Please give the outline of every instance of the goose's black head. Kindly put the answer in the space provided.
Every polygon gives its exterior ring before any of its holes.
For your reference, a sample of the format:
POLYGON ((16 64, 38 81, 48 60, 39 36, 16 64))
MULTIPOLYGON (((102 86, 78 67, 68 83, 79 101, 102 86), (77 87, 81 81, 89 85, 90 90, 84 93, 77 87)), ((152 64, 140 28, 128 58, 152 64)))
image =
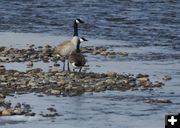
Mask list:
POLYGON ((83 37, 79 37, 79 38, 76 49, 77 54, 79 51, 80 53, 80 44, 85 41, 89 41, 83 37))
POLYGON ((75 21, 76 24, 83 23, 85 22, 78 18, 76 19, 75 20, 75 21))
POLYGON ((74 20, 74 35, 72 36, 78 36, 78 24, 81 23, 85 23, 83 21, 78 18, 74 20))

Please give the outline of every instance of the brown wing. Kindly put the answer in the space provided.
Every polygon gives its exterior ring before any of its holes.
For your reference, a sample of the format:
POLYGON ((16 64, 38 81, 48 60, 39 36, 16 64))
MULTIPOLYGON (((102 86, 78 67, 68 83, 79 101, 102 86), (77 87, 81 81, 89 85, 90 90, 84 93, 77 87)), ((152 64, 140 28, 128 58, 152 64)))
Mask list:
POLYGON ((56 47, 54 48, 54 52, 52 53, 60 55, 61 56, 68 56, 71 52, 72 51, 74 50, 72 47, 71 41, 64 41, 64 42, 60 44, 56 47))
POLYGON ((68 57, 70 58, 68 58, 70 63, 75 63, 76 66, 84 66, 86 62, 86 60, 83 54, 74 52, 75 53, 73 53, 68 57))
POLYGON ((81 55, 80 53, 79 58, 81 62, 81 65, 84 66, 86 62, 85 56, 82 54, 81 55))

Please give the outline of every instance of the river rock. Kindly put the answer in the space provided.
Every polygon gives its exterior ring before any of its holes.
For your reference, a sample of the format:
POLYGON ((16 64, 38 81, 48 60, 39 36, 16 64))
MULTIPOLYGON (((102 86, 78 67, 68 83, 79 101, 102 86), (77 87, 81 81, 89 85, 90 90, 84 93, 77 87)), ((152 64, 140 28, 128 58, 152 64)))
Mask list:
POLYGON ((83 87, 79 85, 68 85, 65 89, 64 95, 73 96, 77 96, 83 94, 85 90, 84 87, 83 87))
POLYGON ((51 49, 53 47, 49 45, 45 45, 44 47, 48 49, 51 49))
POLYGON ((106 82, 105 83, 109 85, 115 84, 115 81, 112 79, 108 79, 104 81, 106 82))
POLYGON ((109 53, 106 51, 102 51, 101 50, 100 55, 107 56, 109 53))
POLYGON ((88 87, 85 87, 85 92, 93 92, 94 91, 94 87, 90 86, 86 86, 88 87))
POLYGON ((137 81, 141 82, 145 82, 149 81, 149 78, 147 77, 140 77, 142 78, 137 78, 137 81))
POLYGON ((157 99, 145 99, 145 101, 143 102, 148 103, 171 103, 173 102, 167 99, 163 99, 159 98, 157 99))
POLYGON ((90 54, 95 55, 99 54, 100 53, 96 50, 95 50, 90 54))
POLYGON ((138 78, 148 78, 150 76, 147 74, 139 74, 135 77, 138 78))
POLYGON ((5 73, 6 70, 4 66, 2 65, 0 65, 0 73, 1 75, 5 73))
POLYGON ((152 85, 152 83, 149 79, 148 77, 139 77, 141 78, 137 78, 137 83, 136 81, 137 85, 139 85, 144 87, 148 87, 152 85))
POLYGON ((0 107, 5 103, 5 99, 4 98, 0 98, 0 107))
POLYGON ((117 73, 109 71, 106 73, 108 77, 116 77, 116 75, 117 73))
POLYGON ((9 109, 5 109, 1 112, 0 113, 1 113, 0 116, 8 116, 12 115, 12 111, 9 109))
POLYGON ((117 54, 121 55, 122 56, 128 56, 128 53, 126 52, 118 52, 117 54))
POLYGON ((26 63, 27 68, 28 67, 32 67, 33 66, 33 62, 31 61, 30 61, 26 63))
POLYGON ((160 87, 164 85, 164 83, 157 81, 155 81, 153 85, 155 87, 160 87))
POLYGON ((50 92, 52 95, 60 95, 61 93, 61 91, 59 90, 51 89, 50 92))
POLYGON ((61 65, 57 63, 56 64, 55 62, 54 67, 59 67, 61 65))
POLYGON ((162 80, 167 81, 172 79, 173 78, 169 75, 164 75, 162 78, 162 80))
POLYGON ((0 93, 0 98, 4 98, 3 99, 7 97, 5 95, 0 93))
POLYGON ((104 81, 99 81, 101 82, 97 82, 94 87, 94 90, 97 92, 105 91, 107 86, 104 81))
POLYGON ((16 115, 22 115, 22 111, 21 108, 16 108, 13 110, 13 114, 16 115))
POLYGON ((51 107, 46 109, 49 110, 51 112, 56 112, 58 111, 54 108, 51 107))
POLYGON ((58 113, 49 113, 45 114, 41 113, 40 115, 43 117, 51 117, 62 116, 58 113))
POLYGON ((0 47, 0 52, 3 52, 4 51, 6 47, 0 47))

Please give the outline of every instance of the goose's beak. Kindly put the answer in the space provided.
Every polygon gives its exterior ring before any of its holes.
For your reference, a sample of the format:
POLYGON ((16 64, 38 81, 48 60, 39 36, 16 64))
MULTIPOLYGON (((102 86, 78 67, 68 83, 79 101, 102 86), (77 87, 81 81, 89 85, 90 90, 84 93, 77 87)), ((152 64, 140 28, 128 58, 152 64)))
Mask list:
POLYGON ((80 38, 80 42, 88 41, 86 38, 82 37, 80 38))
POLYGON ((85 22, 79 19, 80 24, 81 23, 83 23, 85 22))

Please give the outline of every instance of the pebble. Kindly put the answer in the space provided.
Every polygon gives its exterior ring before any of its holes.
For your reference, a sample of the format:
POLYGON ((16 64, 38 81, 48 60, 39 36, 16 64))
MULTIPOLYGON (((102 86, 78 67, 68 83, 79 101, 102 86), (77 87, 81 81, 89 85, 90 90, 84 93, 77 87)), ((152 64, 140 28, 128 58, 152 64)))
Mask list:
POLYGON ((167 81, 172 79, 173 78, 169 75, 164 75, 162 78, 162 80, 167 81))
POLYGON ((141 78, 148 77, 150 76, 147 74, 139 74, 135 77, 137 78, 141 78))
POLYGON ((61 116, 61 115, 57 113, 53 113, 45 114, 41 113, 40 115, 43 117, 52 117, 61 116))
POLYGON ((138 81, 141 83, 149 81, 149 78, 147 77, 140 77, 142 78, 137 78, 137 82, 138 81))
POLYGON ((8 109, 4 109, 1 113, 0 111, 0 116, 8 116, 12 115, 12 112, 8 109))
POLYGON ((21 115, 22 113, 22 112, 21 108, 16 108, 13 110, 13 114, 17 115, 21 115))
POLYGON ((159 99, 145 99, 145 101, 143 102, 148 103, 171 103, 173 102, 167 99, 163 99, 157 98, 159 99))
POLYGON ((94 51, 90 54, 95 55, 99 54, 99 52, 94 50, 94 51))
MULTIPOLYGON (((109 53, 107 51, 104 51, 100 52, 100 55, 107 56, 109 53)), ((97 53, 98 53, 98 52, 97 51, 97 53)))
POLYGON ((106 73, 108 77, 115 77, 116 75, 116 73, 114 72, 109 71, 106 73))
POLYGON ((0 107, 3 103, 4 105, 5 99, 0 97, 0 107))
POLYGON ((55 62, 54 67, 59 67, 61 65, 57 63, 56 64, 55 62))
POLYGON ((53 90, 52 88, 51 93, 53 95, 59 95, 61 93, 60 90, 53 90))
POLYGON ((26 66, 28 67, 32 67, 33 66, 33 62, 32 61, 28 61, 30 62, 27 62, 26 66))
POLYGON ((164 83, 157 81, 155 81, 153 85, 155 87, 160 87, 164 85, 164 83))
POLYGON ((128 53, 126 52, 118 52, 117 54, 121 55, 122 56, 128 56, 128 53))
POLYGON ((2 106, 3 110, 1 111, 0 112, 0 116, 7 116, 18 115, 33 116, 36 114, 32 112, 30 105, 26 104, 23 104, 17 103, 14 108, 13 106, 12 108, 11 103, 7 102, 4 102, 4 105, 2 106), (27 106, 29 107, 26 107, 27 106))
POLYGON ((0 93, 0 98, 4 98, 3 99, 7 97, 5 95, 0 93))
POLYGON ((0 65, 0 74, 4 74, 6 69, 5 68, 3 65, 0 65))
POLYGON ((46 109, 49 110, 51 112, 56 112, 58 111, 54 108, 51 107, 46 109))
POLYGON ((0 47, 0 52, 4 51, 6 48, 7 47, 0 47))
POLYGON ((109 79, 105 80, 105 83, 109 84, 107 85, 115 84, 115 81, 112 79, 109 79))

